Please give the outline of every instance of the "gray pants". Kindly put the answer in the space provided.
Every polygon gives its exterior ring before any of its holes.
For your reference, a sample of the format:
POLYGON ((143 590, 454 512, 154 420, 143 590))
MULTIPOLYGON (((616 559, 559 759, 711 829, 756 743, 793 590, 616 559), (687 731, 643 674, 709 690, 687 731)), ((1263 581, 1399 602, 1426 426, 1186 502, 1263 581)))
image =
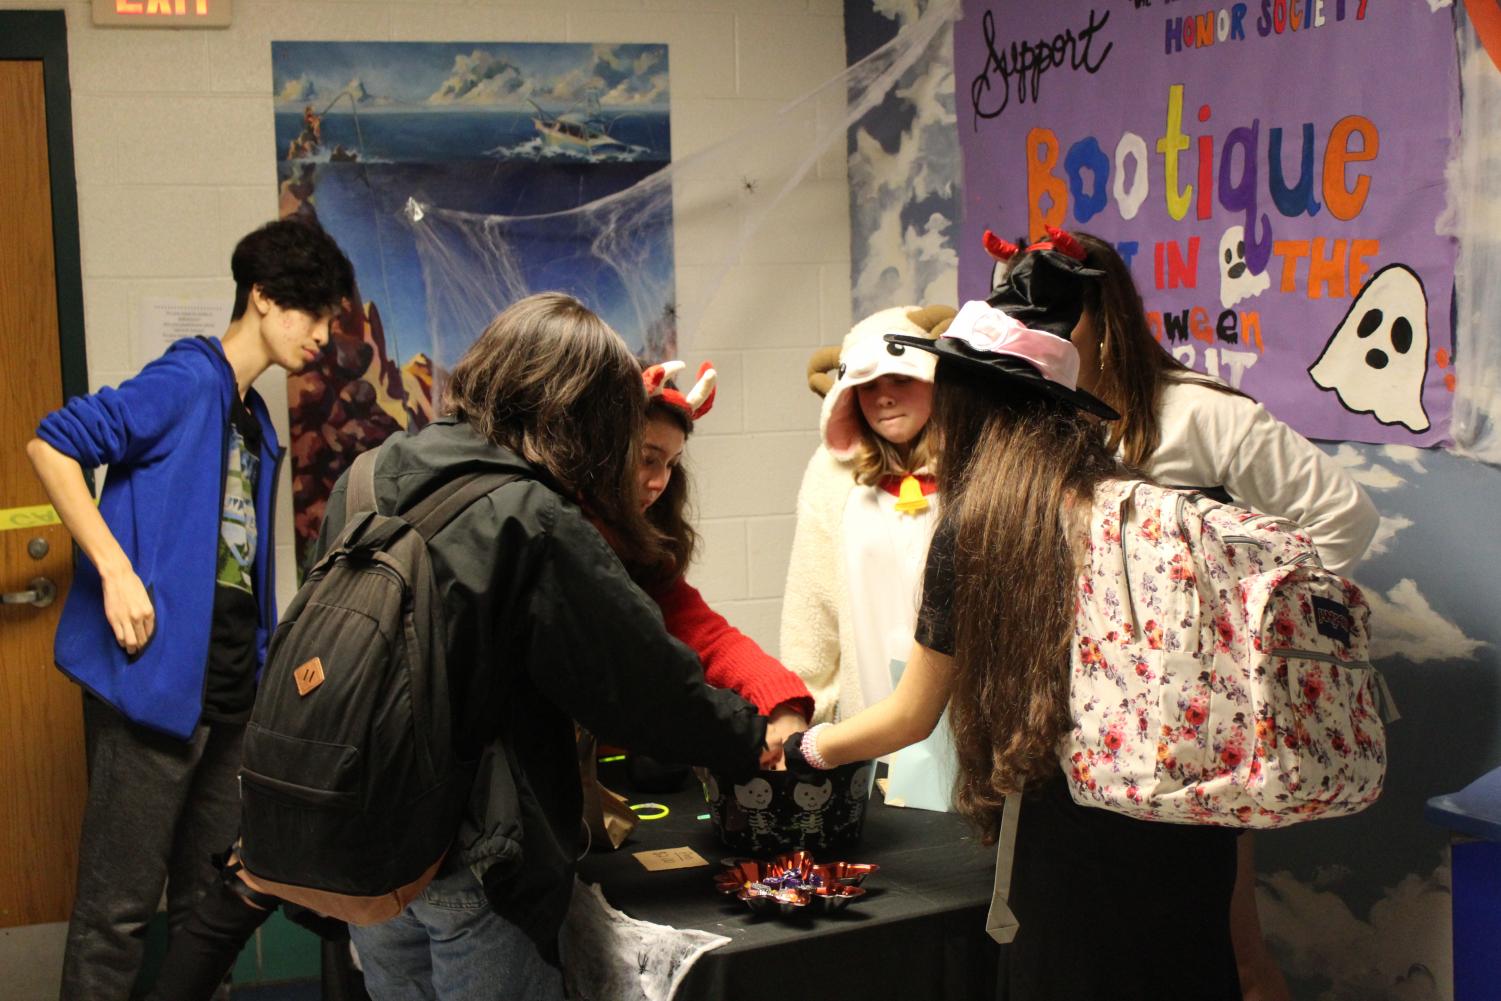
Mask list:
POLYGON ((166 886, 169 928, 176 931, 216 872, 209 856, 230 846, 237 832, 239 810, 236 779, 244 724, 200 724, 187 744, 135 725, 100 700, 86 696, 84 712, 89 758, 89 790, 80 844, 76 898, 68 931, 60 995, 61 1001, 127 1001, 141 965, 146 928, 166 886))

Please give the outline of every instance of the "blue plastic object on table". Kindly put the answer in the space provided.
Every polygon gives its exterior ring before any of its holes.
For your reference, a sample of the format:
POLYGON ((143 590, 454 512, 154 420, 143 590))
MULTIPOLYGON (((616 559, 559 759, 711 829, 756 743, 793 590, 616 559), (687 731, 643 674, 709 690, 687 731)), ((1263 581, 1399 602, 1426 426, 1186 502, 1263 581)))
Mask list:
POLYGON ((1451 846, 1455 1001, 1493 1001, 1500 996, 1495 968, 1496 952, 1501 939, 1501 767, 1484 775, 1456 793, 1432 797, 1425 806, 1425 820, 1448 829, 1458 836, 1451 846))

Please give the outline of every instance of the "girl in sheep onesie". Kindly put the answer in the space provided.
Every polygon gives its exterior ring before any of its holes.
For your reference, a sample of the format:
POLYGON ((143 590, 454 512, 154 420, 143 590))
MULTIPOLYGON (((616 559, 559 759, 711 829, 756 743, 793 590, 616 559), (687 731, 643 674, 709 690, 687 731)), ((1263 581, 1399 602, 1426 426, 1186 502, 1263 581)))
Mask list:
POLYGON ((821 416, 822 443, 808 464, 799 494, 796 527, 785 592, 780 641, 782 661, 805 680, 815 699, 815 722, 850 716, 892 692, 894 665, 901 665, 910 650, 925 556, 938 511, 933 440, 928 430, 934 363, 933 355, 884 341, 888 333, 937 338, 956 313, 950 306, 888 308, 859 321, 848 333, 837 356, 837 376, 828 374, 834 360, 832 349, 816 354, 810 365, 809 386, 826 395, 821 416))

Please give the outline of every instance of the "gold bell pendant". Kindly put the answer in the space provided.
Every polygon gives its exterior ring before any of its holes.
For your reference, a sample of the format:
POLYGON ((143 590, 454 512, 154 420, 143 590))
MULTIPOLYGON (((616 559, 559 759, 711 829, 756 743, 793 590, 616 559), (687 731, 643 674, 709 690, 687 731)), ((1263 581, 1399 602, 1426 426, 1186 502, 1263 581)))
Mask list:
POLYGON ((916 476, 909 474, 904 477, 899 486, 898 498, 894 506, 896 511, 903 513, 916 513, 928 509, 929 503, 916 476))

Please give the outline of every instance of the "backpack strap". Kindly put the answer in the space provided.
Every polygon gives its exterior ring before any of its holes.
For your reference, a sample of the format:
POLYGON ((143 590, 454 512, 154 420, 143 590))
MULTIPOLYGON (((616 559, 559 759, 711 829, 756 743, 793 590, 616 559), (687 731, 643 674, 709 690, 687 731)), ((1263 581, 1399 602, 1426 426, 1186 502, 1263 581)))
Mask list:
POLYGON ((441 486, 402 516, 427 542, 472 504, 505 484, 525 478, 520 473, 492 473, 476 472, 461 476, 441 486))
POLYGON ((1014 862, 1016 836, 1022 797, 1020 792, 1006 795, 1000 832, 997 842, 997 859, 992 894, 985 926, 987 935, 999 944, 1011 943, 1019 929, 1019 921, 1009 907, 1009 900, 1014 862))
POLYGON ((351 514, 369 511, 379 513, 375 493, 374 479, 376 460, 380 447, 359 454, 350 466, 346 483, 345 518, 347 523, 351 514))

